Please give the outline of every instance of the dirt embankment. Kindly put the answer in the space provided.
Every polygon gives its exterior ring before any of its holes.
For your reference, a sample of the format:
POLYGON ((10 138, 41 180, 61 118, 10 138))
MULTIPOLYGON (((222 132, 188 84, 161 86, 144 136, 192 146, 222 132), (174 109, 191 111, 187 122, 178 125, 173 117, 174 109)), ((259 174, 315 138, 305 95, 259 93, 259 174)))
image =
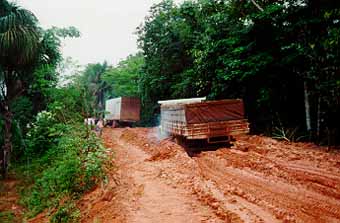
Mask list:
POLYGON ((18 204, 19 196, 18 192, 17 191, 17 187, 18 181, 14 179, 8 179, 4 180, 0 180, 0 222, 10 222, 17 223, 22 222, 23 212, 23 208, 18 204))
POLYGON ((335 152, 327 152, 326 149, 309 144, 280 142, 266 137, 252 136, 245 136, 238 139, 231 148, 220 148, 215 151, 207 151, 197 154, 191 159, 182 147, 167 139, 161 141, 157 139, 155 129, 140 128, 128 129, 105 129, 104 138, 109 150, 115 152, 117 169, 116 177, 119 182, 112 186, 111 190, 106 190, 110 197, 105 202, 105 193, 102 193, 100 202, 92 202, 92 208, 88 207, 83 222, 93 222, 94 217, 101 222, 116 222, 111 219, 117 218, 117 222, 340 222, 340 155, 335 152))

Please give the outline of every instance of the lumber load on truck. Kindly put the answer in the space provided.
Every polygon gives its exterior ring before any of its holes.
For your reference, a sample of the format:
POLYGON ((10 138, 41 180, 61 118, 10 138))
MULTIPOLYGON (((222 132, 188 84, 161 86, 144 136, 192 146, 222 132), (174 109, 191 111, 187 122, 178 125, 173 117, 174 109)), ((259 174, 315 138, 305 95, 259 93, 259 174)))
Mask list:
POLYGON ((209 143, 224 141, 229 141, 232 136, 249 133, 249 123, 245 118, 243 101, 240 99, 232 99, 212 101, 204 101, 204 98, 200 98, 196 99, 173 100, 165 101, 159 101, 161 108, 161 127, 163 132, 175 136, 181 136, 187 139, 207 139, 209 143))
POLYGON ((140 99, 135 97, 121 97, 117 98, 106 100, 105 107, 105 120, 108 121, 113 121, 132 122, 136 122, 140 120, 140 99))

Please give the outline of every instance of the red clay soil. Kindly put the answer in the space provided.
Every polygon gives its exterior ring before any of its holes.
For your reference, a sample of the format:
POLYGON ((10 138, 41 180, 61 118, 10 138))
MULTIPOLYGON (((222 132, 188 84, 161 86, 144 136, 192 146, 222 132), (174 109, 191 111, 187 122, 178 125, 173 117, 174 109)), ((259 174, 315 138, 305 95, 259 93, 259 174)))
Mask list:
POLYGON ((238 138, 231 148, 219 148, 215 151, 208 151, 202 152, 191 158, 187 154, 184 148, 167 139, 161 140, 157 139, 156 129, 139 128, 105 129, 103 135, 108 151, 115 153, 114 163, 117 168, 109 184, 90 193, 79 203, 87 208, 81 208, 83 215, 82 222, 139 222, 239 222, 340 222, 340 154, 336 152, 330 152, 323 148, 311 144, 279 142, 270 138, 257 136, 246 136, 238 138))
MULTIPOLYGON (((107 184, 103 186, 106 190, 99 187, 92 192, 88 193, 81 201, 79 206, 82 212, 82 222, 86 223, 99 222, 129 222, 143 223, 158 222, 166 223, 183 222, 225 222, 215 214, 215 210, 209 206, 199 201, 193 193, 180 185, 178 187, 168 179, 164 178, 163 168, 156 162, 172 157, 176 152, 168 151, 165 142, 165 149, 162 154, 152 151, 152 155, 141 147, 148 147, 148 142, 144 141, 139 141, 134 132, 129 130, 119 129, 104 129, 103 136, 106 147, 115 154, 113 161, 114 165, 117 167, 112 176, 113 180, 109 180, 111 186, 107 188, 107 184), (126 137, 132 137, 133 144, 130 144, 126 137), (139 143, 143 143, 140 147, 135 145, 139 143)), ((137 129, 143 134, 146 129, 137 129)))
POLYGON ((0 222, 10 222, 14 223, 19 222, 17 223, 22 222, 23 208, 18 204, 19 196, 17 192, 17 185, 18 181, 14 179, 7 179, 5 180, 1 180, 0 183, 0 222))
MULTIPOLYGON (((270 138, 257 136, 244 136, 237 139, 231 147, 205 148, 211 150, 198 153, 193 157, 189 157, 185 149, 169 139, 158 140, 157 129, 139 128, 126 128, 124 129, 105 129, 103 134, 108 156, 112 157, 113 168, 108 169, 108 179, 92 191, 83 196, 78 203, 82 218, 81 223, 105 222, 110 223, 144 223, 159 222, 163 223, 216 222, 245 222, 249 223, 264 222, 272 223, 279 222, 306 222, 310 223, 329 222, 340 222, 340 154, 312 144, 280 142, 270 138)), ((38 218, 34 222, 47 222, 46 218, 38 218)))

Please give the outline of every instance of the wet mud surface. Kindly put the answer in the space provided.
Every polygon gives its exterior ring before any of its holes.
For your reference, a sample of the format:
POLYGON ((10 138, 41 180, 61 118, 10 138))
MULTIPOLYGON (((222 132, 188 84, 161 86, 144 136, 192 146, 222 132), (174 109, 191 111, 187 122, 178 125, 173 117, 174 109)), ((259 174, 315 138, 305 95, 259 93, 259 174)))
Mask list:
POLYGON ((169 139, 158 140, 156 129, 140 128, 124 128, 120 129, 105 129, 103 135, 108 152, 114 153, 116 169, 112 175, 111 186, 105 186, 106 189, 96 190, 88 194, 88 201, 84 200, 82 211, 84 215, 83 222, 92 222, 96 219, 100 222, 313 222, 340 222, 340 154, 312 144, 280 142, 270 138, 258 136, 246 136, 240 137, 229 147, 200 148, 205 151, 188 155, 188 150, 169 139))

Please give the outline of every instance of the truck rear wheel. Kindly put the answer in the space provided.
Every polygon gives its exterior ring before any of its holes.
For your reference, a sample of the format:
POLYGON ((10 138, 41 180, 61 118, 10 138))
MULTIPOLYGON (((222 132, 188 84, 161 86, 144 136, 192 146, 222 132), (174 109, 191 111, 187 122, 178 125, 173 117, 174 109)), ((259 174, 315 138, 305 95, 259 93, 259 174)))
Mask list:
POLYGON ((178 135, 174 136, 175 142, 175 143, 181 145, 183 141, 182 137, 183 138, 184 137, 178 135))

